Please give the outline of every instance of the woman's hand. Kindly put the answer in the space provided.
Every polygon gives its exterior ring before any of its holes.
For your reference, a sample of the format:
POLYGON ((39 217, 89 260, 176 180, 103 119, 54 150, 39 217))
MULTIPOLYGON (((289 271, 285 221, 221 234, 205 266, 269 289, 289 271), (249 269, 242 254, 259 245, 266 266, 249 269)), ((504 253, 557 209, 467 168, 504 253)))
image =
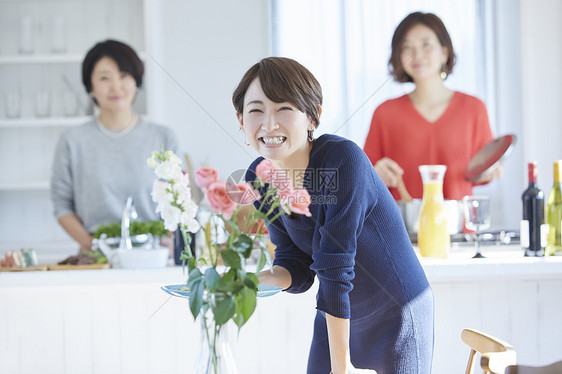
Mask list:
POLYGON ((275 286, 280 287, 284 290, 290 287, 292 283, 292 279, 291 275, 288 270, 278 265, 274 265, 271 269, 261 271, 258 275, 259 284, 264 285, 275 286))
POLYGON ((404 172, 402 168, 393 160, 389 158, 385 157, 375 163, 374 168, 377 173, 387 187, 396 187, 398 183, 398 180, 404 172))
POLYGON ((480 184, 484 184, 496 179, 500 179, 503 174, 503 167, 504 166, 500 165, 498 167, 489 174, 482 177, 475 181, 475 183, 480 184))
POLYGON ((86 231, 81 222, 77 216, 73 214, 67 214, 59 218, 59 223, 64 229, 80 246, 80 250, 92 250, 92 243, 93 237, 86 231))

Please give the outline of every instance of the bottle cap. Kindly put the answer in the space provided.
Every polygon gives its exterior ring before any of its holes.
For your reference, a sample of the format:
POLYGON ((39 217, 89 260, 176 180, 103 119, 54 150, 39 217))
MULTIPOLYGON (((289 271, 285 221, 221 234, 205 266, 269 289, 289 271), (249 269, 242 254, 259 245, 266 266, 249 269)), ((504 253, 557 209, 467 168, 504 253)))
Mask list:
POLYGON ((536 183, 537 181, 538 169, 536 160, 528 163, 528 175, 529 183, 536 183))

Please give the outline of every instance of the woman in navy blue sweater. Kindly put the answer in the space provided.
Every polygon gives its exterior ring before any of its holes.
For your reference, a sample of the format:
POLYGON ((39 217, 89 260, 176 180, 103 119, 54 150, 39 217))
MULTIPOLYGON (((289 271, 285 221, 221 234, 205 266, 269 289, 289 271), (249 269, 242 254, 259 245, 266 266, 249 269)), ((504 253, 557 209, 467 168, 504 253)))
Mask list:
POLYGON ((247 180, 253 181, 257 164, 265 157, 278 169, 287 172, 294 188, 306 188, 311 198, 310 217, 298 215, 283 216, 269 225, 270 238, 276 246, 273 268, 258 275, 260 283, 282 287, 285 291, 295 293, 305 292, 318 276, 317 311, 307 373, 329 374, 369 373, 396 374, 430 373, 433 349, 433 295, 422 268, 414 252, 395 202, 361 148, 349 140, 333 135, 323 135, 314 140, 313 132, 318 126, 321 113, 322 94, 320 85, 311 73, 296 61, 286 58, 271 57, 262 60, 248 70, 233 94, 233 101, 240 124, 250 145, 262 156, 253 162, 247 173, 247 180))

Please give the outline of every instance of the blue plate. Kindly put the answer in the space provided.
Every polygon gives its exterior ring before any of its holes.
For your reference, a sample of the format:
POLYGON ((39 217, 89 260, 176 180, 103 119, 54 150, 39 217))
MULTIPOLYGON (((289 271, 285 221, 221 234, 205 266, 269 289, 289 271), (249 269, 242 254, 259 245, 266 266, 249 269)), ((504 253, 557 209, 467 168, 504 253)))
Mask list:
MULTIPOLYGON (((161 289, 170 295, 178 297, 189 298, 190 292, 187 288, 186 284, 181 284, 175 285, 162 286, 161 289)), ((258 285, 257 297, 266 297, 271 296, 276 294, 282 290, 280 287, 263 285, 258 285)))

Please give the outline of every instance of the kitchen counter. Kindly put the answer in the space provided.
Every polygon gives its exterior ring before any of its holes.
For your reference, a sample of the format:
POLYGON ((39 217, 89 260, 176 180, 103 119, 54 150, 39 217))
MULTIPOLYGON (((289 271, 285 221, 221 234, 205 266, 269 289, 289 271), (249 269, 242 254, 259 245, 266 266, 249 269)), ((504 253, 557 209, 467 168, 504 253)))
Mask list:
MULTIPOLYGON (((190 314, 185 300, 170 297, 159 289, 161 285, 182 283, 186 278, 180 266, 161 269, 145 270, 118 269, 0 273, 0 359, 5 373, 13 373, 172 373, 189 371, 197 353, 199 331, 190 314)), ((468 348, 459 340, 462 328, 476 328, 498 336, 515 346, 520 362, 534 364, 545 363, 562 358, 559 348, 562 344, 562 320, 558 317, 562 306, 562 257, 538 258, 523 258, 519 246, 483 246, 484 259, 472 259, 473 246, 453 246, 448 259, 420 259, 435 294, 435 340, 434 373, 462 372, 468 356, 468 348)), ((315 310, 315 284, 310 291, 300 295, 282 293, 259 300, 255 314, 239 333, 232 331, 233 351, 241 373, 271 373, 304 372, 315 310)))

